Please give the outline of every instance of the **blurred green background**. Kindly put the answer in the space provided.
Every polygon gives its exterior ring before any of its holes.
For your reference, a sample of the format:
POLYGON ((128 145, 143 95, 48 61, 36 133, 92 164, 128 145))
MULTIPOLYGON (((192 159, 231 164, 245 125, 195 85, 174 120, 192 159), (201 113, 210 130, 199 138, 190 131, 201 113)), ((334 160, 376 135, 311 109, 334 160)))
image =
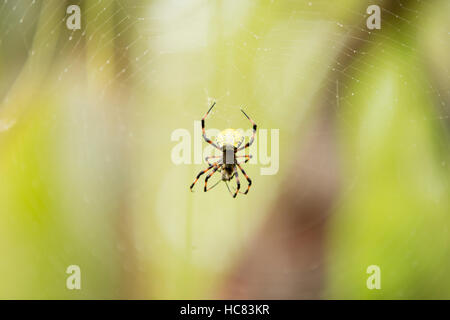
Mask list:
POLYGON ((318 0, 304 1, 226 0, 152 1, 98 0, 71 1, 53 0, 0 1, 0 232, 0 298, 5 299, 207 299, 221 297, 268 298, 385 299, 450 298, 450 279, 445 275, 450 266, 450 159, 449 155, 450 95, 450 1, 412 1, 318 0), (261 128, 280 130, 280 163, 277 175, 260 175, 261 164, 244 165, 254 184, 249 194, 231 198, 224 184, 204 194, 201 181, 195 193, 189 193, 189 185, 205 164, 173 164, 171 132, 184 127, 194 136, 194 121, 200 120, 213 100, 218 104, 207 120, 207 128, 251 128, 238 109, 242 106, 261 128), (324 230, 307 243, 312 246, 320 239, 321 248, 316 267, 297 273, 298 263, 308 263, 310 250, 287 235, 301 233, 303 219, 265 234, 273 221, 284 221, 283 217, 306 214, 296 206, 277 205, 330 189, 330 207, 322 213, 324 230), (331 156, 318 156, 325 166, 330 166, 336 179, 314 188, 295 174, 297 170, 321 177, 321 168, 301 161, 315 124, 323 121, 329 130, 331 156), (250 283, 231 283, 230 274, 239 273, 243 279, 251 268, 261 268, 261 258, 276 260, 269 248, 261 252, 253 250, 254 239, 281 240, 290 247, 280 264, 290 268, 272 268, 250 283), (381 7, 381 30, 366 29, 366 8, 373 3, 381 7), (73 263, 81 267, 81 290, 66 289, 66 268, 73 263), (81 7, 81 30, 68 30, 66 8, 73 3, 81 7), (381 266, 381 290, 369 290, 366 285, 368 265, 381 266), (320 269, 313 279, 309 270, 320 269), (232 285, 242 290, 223 290, 232 285), (294 259, 289 252, 303 253, 294 259))

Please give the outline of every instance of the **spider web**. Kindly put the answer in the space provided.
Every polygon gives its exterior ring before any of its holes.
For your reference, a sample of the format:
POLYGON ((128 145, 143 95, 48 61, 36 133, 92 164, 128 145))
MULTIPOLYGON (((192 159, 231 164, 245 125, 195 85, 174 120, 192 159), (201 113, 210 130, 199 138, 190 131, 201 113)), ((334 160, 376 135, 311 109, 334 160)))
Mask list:
MULTIPOLYGON (((190 280, 178 268, 164 269, 169 265, 180 262, 194 280, 199 278, 204 268, 209 269, 204 278, 214 279, 231 265, 240 248, 264 219, 263 213, 277 195, 273 193, 289 173, 295 154, 290 146, 295 144, 314 113, 314 99, 319 92, 339 121, 338 136, 361 136, 361 127, 354 126, 354 117, 360 117, 361 94, 382 89, 372 80, 389 69, 394 79, 405 78, 402 86, 411 88, 412 100, 424 101, 424 96, 433 96, 435 109, 424 112, 407 112, 404 121, 422 126, 437 124, 443 132, 448 132, 450 87, 437 85, 437 80, 449 84, 449 64, 444 61, 437 68, 430 57, 441 54, 439 48, 449 48, 449 23, 440 29, 424 17, 442 17, 434 8, 436 3, 449 10, 449 3, 444 1, 393 1, 403 9, 399 15, 390 10, 387 1, 377 1, 382 9, 382 30, 369 30, 365 27, 366 9, 374 1, 350 1, 332 4, 328 1, 228 1, 217 4, 202 0, 182 1, 137 1, 115 0, 76 1, 2 0, 0 4, 0 49, 10 64, 5 65, 1 77, 0 92, 5 108, 23 72, 45 73, 48 82, 41 84, 57 102, 80 106, 79 114, 67 113, 77 119, 76 125, 84 129, 76 133, 88 142, 98 122, 109 122, 112 130, 102 129, 103 138, 96 143, 111 143, 112 160, 99 175, 113 175, 116 182, 130 184, 126 192, 130 199, 131 225, 134 231, 131 237, 140 260, 147 261, 159 257, 156 269, 161 280, 158 285, 162 297, 181 294, 163 284, 176 282, 181 277, 188 285, 190 280), (247 130, 251 126, 238 110, 243 107, 261 128, 280 128, 280 173, 275 176, 259 176, 259 167, 250 165, 247 173, 253 178, 261 196, 233 202, 224 185, 215 187, 207 197, 200 193, 201 185, 194 196, 186 192, 192 178, 203 166, 176 166, 170 163, 170 133, 177 128, 187 128, 194 136, 193 121, 201 118, 213 101, 218 103, 206 121, 208 128, 240 128, 247 130), (81 30, 68 30, 66 9, 69 4, 80 4, 82 23, 81 30), (412 78, 411 74, 426 75, 429 69, 440 71, 436 76, 412 78), (175 257, 163 254, 169 247, 175 257), (44 32, 36 39, 36 31, 40 27, 44 32), (418 46, 417 37, 424 40, 423 47, 418 46), (392 56, 398 67, 387 61, 392 56), (396 54, 409 57, 403 62, 396 54), (120 133, 109 136, 113 130, 120 133)), ((2 118, 0 130, 6 131, 14 126, 15 118, 2 118)), ((440 149, 449 149, 446 137, 439 134, 435 141, 440 149)), ((210 288, 205 284, 189 292, 189 296, 202 295, 210 288)), ((351 195, 353 183, 348 183, 342 194, 351 195)), ((80 168, 90 163, 88 157, 78 160, 80 168)), ((447 158, 442 155, 441 166, 448 167, 447 158)), ((361 143, 372 139, 369 131, 361 143)), ((399 101, 394 97, 389 106, 395 106, 399 101)), ((93 157, 104 157, 91 150, 93 157)), ((368 121, 361 126, 371 128, 368 121)))

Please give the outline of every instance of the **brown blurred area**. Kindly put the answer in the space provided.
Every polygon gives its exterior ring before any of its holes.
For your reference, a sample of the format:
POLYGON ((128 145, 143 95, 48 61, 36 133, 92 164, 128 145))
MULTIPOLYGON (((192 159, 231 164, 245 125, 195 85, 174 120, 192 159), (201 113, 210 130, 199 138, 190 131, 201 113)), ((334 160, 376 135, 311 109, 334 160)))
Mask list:
POLYGON ((268 217, 254 239, 247 246, 240 260, 228 279, 223 292, 223 298, 244 299, 320 299, 323 282, 323 275, 325 228, 327 219, 337 195, 339 176, 332 121, 327 115, 318 118, 305 140, 305 144, 297 156, 296 165, 290 169, 291 173, 281 186, 280 194, 274 205, 269 211, 268 217))

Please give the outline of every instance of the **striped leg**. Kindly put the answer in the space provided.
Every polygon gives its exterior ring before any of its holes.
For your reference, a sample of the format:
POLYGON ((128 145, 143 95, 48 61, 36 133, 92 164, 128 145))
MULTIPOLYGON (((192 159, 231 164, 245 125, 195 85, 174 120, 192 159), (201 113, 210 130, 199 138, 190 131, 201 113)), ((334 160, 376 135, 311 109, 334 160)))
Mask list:
POLYGON ((243 155, 241 156, 236 156, 236 158, 243 158, 247 159, 242 163, 247 163, 252 157, 252 155, 243 155))
POLYGON ((250 188, 252 184, 252 181, 248 176, 244 170, 243 170, 241 165, 239 164, 237 164, 237 165, 241 171, 244 175, 248 183, 247 190, 243 193, 246 194, 248 193, 250 188))
POLYGON ((207 165, 211 165, 213 164, 209 162, 210 159, 214 159, 221 158, 221 156, 207 156, 206 158, 205 156, 205 161, 209 164, 207 165))
POLYGON ((253 120, 241 109, 241 110, 247 118, 248 119, 249 119, 253 126, 253 129, 252 136, 249 142, 247 142, 244 146, 237 149, 237 151, 243 150, 243 149, 247 148, 253 144, 255 138, 257 127, 257 126, 253 120))
POLYGON ((191 184, 190 188, 191 192, 196 182, 199 180, 200 176, 201 176, 212 168, 213 168, 215 164, 211 164, 208 168, 200 172, 197 176, 194 182, 191 184))
POLYGON ((211 172, 205 179, 204 193, 205 192, 206 192, 210 190, 210 189, 214 187, 214 186, 209 189, 207 187, 207 183, 208 181, 212 176, 219 168, 220 167, 215 164, 214 163, 215 168, 211 172))
POLYGON ((240 183, 238 175, 238 173, 237 169, 235 169, 235 173, 234 175, 236 179, 237 187, 235 193, 233 194, 233 198, 235 198, 239 192, 240 187, 240 183))
POLYGON ((216 148, 220 150, 220 148, 211 140, 206 136, 205 127, 205 120, 207 116, 211 110, 215 105, 216 103, 214 102, 212 106, 210 108, 206 113, 202 119, 201 121, 202 127, 202 133, 203 137, 207 143, 211 144, 212 145, 216 148))

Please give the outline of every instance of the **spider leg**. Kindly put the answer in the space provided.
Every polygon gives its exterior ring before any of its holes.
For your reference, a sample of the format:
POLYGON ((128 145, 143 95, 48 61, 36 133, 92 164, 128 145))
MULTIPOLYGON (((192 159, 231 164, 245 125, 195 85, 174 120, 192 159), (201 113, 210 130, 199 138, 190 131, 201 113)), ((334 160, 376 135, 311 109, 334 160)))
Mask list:
POLYGON ((241 165, 239 164, 237 164, 238 167, 241 171, 245 177, 248 183, 247 190, 243 193, 246 194, 248 193, 250 188, 252 184, 252 181, 248 176, 244 170, 243 170, 241 165))
POLYGON ((237 186, 235 193, 233 194, 233 198, 235 198, 239 192, 240 187, 240 183, 238 175, 238 172, 236 168, 235 167, 235 172, 234 177, 236 178, 236 182, 237 186))
POLYGON ((191 192, 196 182, 199 180, 200 176, 201 176, 212 168, 213 168, 215 164, 211 164, 207 169, 201 171, 197 176, 194 182, 191 184, 190 188, 191 192))
POLYGON ((211 145, 220 150, 220 148, 211 140, 206 136, 205 127, 205 120, 211 110, 215 105, 216 103, 214 102, 213 104, 203 117, 201 120, 202 128, 202 133, 203 137, 207 143, 211 144, 211 145))
POLYGON ((208 181, 212 176, 219 168, 219 165, 218 167, 216 163, 215 166, 215 167, 212 172, 207 175, 209 176, 206 176, 205 181, 204 192, 206 192, 213 188, 216 184, 212 187, 208 189, 207 187, 207 183, 208 181))
POLYGON ((235 147, 238 149, 244 141, 245 139, 246 138, 242 137, 241 141, 239 141, 238 145, 235 147))
POLYGON ((208 164, 209 165, 213 164, 209 162, 210 159, 214 159, 221 158, 221 156, 207 156, 206 158, 205 156, 205 160, 208 164))
POLYGON ((242 155, 240 156, 236 156, 236 158, 243 158, 247 159, 242 163, 246 163, 254 156, 250 155, 242 155))
POLYGON ((243 150, 243 149, 247 148, 253 144, 255 138, 257 127, 256 123, 241 109, 241 110, 245 116, 249 119, 253 126, 253 130, 252 135, 250 141, 246 143, 243 147, 238 148, 237 151, 243 150))

